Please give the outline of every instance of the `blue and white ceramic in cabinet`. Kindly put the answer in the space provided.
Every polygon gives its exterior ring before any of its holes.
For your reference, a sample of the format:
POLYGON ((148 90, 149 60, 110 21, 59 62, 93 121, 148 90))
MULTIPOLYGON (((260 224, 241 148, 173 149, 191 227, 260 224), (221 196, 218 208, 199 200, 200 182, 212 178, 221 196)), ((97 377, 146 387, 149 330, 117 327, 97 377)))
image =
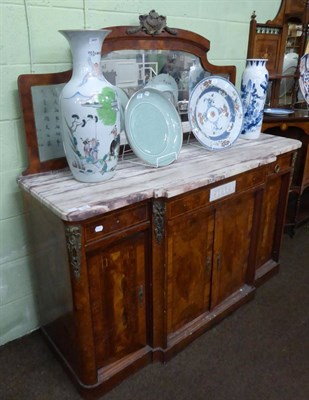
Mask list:
POLYGON ((247 59, 246 63, 246 67, 242 75, 241 86, 240 93, 244 111, 244 120, 243 129, 241 133, 241 138, 252 139, 256 139, 260 136, 263 117, 263 112, 267 93, 269 74, 266 65, 267 59, 247 59))
POLYGON ((75 179, 82 182, 99 182, 107 180, 114 176, 118 160, 120 141, 120 106, 117 95, 116 88, 107 81, 103 75, 100 67, 102 43, 110 31, 106 30, 66 30, 61 32, 69 42, 73 58, 73 71, 71 80, 65 85, 60 96, 60 102, 62 125, 62 136, 65 153, 71 171, 75 179))
MULTIPOLYGON (((309 53, 303 55, 300 61, 300 66, 299 68, 300 72, 299 83, 301 91, 304 97, 309 106, 309 53)), ((309 43, 308 45, 308 52, 309 50, 309 43)))

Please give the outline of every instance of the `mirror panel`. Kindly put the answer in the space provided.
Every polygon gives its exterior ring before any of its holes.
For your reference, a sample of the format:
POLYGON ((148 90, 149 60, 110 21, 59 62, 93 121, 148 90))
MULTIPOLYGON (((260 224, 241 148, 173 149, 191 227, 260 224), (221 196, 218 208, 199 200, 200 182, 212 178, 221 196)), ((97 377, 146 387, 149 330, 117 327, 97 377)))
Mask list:
MULTIPOLYGON (((175 83, 177 90, 178 97, 176 106, 180 114, 184 115, 187 111, 187 105, 192 91, 196 84, 212 73, 204 69, 198 57, 192 54, 186 52, 174 50, 131 50, 129 49, 110 52, 102 56, 101 63, 103 73, 107 80, 111 83, 124 91, 129 98, 137 91, 145 86, 150 85, 161 90, 166 89, 155 78, 162 74, 168 74, 175 83)), ((219 74, 227 79, 230 76, 226 73, 219 74)))

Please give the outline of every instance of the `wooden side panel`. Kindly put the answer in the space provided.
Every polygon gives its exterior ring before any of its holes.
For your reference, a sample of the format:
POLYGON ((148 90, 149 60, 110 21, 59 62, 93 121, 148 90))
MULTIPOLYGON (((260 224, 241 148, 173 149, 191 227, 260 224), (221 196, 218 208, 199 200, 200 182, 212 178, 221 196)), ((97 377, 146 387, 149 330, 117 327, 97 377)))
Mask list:
POLYGON ((298 13, 303 13, 305 9, 306 5, 306 0, 287 0, 286 2, 286 6, 285 11, 287 14, 298 13))
MULTIPOLYGON (((290 180, 290 169, 286 169, 278 174, 274 173, 270 175, 267 181, 264 194, 263 205, 263 211, 261 217, 261 221, 257 255, 257 268, 255 278, 257 284, 264 279, 279 265, 279 255, 280 247, 284 224, 290 180)), ((281 165, 279 163, 275 165, 281 165)))
MULTIPOLYGON (((33 242, 33 250, 32 254, 33 260, 33 276, 41 327, 51 346, 63 360, 68 369, 69 373, 86 385, 97 384, 97 374, 94 356, 94 347, 89 303, 88 282, 84 253, 80 251, 78 266, 79 276, 76 276, 71 263, 70 252, 67 251, 67 241, 64 223, 45 207, 27 194, 23 193, 29 214, 28 228, 33 242)), ((78 233, 75 251, 79 242, 82 249, 82 229, 77 224, 76 228, 78 233)))
POLYGON ((259 244, 258 258, 257 259, 258 266, 262 266, 267 262, 273 259, 273 247, 275 231, 277 223, 277 213, 278 203, 280 200, 279 196, 280 194, 281 180, 276 177, 272 177, 268 182, 266 186, 264 200, 264 204, 262 218, 262 233, 260 237, 259 244))
POLYGON ((146 232, 141 232, 136 235, 114 244, 107 248, 89 254, 88 263, 90 291, 92 306, 92 313, 94 329, 96 357, 98 368, 106 366, 146 346, 148 342, 147 333, 146 306, 147 291, 146 278, 146 232))

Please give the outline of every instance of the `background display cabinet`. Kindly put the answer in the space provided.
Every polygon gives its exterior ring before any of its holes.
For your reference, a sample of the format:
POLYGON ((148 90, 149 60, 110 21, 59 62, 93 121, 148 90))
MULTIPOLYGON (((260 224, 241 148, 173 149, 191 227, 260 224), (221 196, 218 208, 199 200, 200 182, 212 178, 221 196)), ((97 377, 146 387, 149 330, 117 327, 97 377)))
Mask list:
POLYGON ((285 231, 293 236, 296 228, 309 220, 309 113, 305 110, 300 110, 284 118, 271 116, 264 116, 262 128, 263 132, 278 136, 296 139, 302 142, 302 147, 297 152, 297 156, 295 160, 295 166, 290 189, 285 225, 285 231))
POLYGON ((286 106, 293 106, 297 105, 302 108, 304 101, 299 90, 298 82, 299 74, 299 65, 300 57, 304 54, 308 40, 309 6, 309 0, 282 0, 280 8, 275 18, 265 23, 257 22, 255 13, 251 16, 247 56, 249 58, 263 58, 268 59, 267 66, 270 76, 270 82, 267 100, 267 105, 271 107, 286 106))
POLYGON ((256 21, 256 17, 254 13, 251 20, 248 47, 248 58, 268 58, 267 68, 270 74, 270 87, 269 87, 266 107, 288 108, 292 112, 286 116, 278 115, 264 114, 262 129, 265 133, 297 139, 302 142, 302 147, 298 150, 289 198, 285 226, 285 230, 292 235, 297 227, 309 220, 309 151, 308 146, 309 124, 309 111, 308 106, 299 89, 299 65, 300 59, 308 47, 309 0, 282 0, 280 8, 276 16, 273 20, 262 23, 256 21))

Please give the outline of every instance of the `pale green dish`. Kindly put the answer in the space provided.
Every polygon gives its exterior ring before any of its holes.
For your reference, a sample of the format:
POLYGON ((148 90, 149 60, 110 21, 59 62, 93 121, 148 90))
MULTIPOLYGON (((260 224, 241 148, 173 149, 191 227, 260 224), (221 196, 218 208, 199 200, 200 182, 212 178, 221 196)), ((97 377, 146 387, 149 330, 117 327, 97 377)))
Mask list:
POLYGON ((151 88, 143 88, 134 94, 130 99, 125 110, 125 128, 127 139, 135 155, 147 164, 157 167, 169 165, 177 159, 181 149, 183 140, 183 136, 181 120, 176 109, 166 97, 158 90, 151 88))

